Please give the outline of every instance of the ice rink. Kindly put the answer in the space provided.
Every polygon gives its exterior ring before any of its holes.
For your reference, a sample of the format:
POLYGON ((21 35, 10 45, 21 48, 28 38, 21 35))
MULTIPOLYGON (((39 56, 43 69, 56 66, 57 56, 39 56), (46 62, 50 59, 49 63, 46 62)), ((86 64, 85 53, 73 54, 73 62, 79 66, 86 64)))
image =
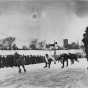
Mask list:
POLYGON ((18 73, 18 69, 17 67, 9 68, 4 68, 0 69, 0 88, 88 88, 88 72, 86 68, 87 68, 88 64, 88 63, 85 58, 79 59, 80 62, 78 63, 76 63, 72 65, 71 64, 69 61, 69 65, 68 69, 66 66, 64 69, 61 69, 61 64, 59 63, 54 64, 53 61, 50 69, 46 68, 46 69, 43 68, 44 64, 44 63, 39 64, 27 65, 26 66, 27 72, 25 73, 22 72, 21 74, 18 73))

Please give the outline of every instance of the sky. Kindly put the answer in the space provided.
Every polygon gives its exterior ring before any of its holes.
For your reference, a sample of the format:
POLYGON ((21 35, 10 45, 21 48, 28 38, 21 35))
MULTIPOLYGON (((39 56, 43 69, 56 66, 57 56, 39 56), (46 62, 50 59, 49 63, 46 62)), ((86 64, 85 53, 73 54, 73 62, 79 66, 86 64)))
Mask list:
POLYGON ((63 39, 68 38, 69 40, 69 42, 76 41, 81 43, 82 37, 86 27, 88 26, 88 1, 86 0, 10 0, 0 0, 0 39, 2 39, 9 36, 16 37, 16 44, 20 47, 23 45, 27 45, 31 42, 30 41, 37 38, 38 39, 41 41, 42 40, 46 40, 47 42, 51 42, 55 40, 58 41, 58 44, 61 45, 63 41, 63 39))

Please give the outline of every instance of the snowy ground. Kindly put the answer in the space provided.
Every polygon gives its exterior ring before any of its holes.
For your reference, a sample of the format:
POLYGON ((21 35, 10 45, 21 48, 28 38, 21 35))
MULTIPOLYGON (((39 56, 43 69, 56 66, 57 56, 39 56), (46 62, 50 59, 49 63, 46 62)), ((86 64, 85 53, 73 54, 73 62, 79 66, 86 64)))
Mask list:
POLYGON ((88 88, 88 72, 86 68, 88 63, 86 60, 87 59, 82 59, 81 58, 80 63, 75 63, 74 65, 70 65, 70 64, 69 62, 69 67, 67 68, 61 69, 61 65, 57 63, 55 64, 52 63, 51 67, 50 69, 46 68, 46 69, 43 68, 44 64, 43 64, 27 65, 26 67, 27 71, 28 72, 24 73, 19 74, 18 72, 18 69, 16 67, 12 68, 6 68, 0 69, 0 88, 88 88))

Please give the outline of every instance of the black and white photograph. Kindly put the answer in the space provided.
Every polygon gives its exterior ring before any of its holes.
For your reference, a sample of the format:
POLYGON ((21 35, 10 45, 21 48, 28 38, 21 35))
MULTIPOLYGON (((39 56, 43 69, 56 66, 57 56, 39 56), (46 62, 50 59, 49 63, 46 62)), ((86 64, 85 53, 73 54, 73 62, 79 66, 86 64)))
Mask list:
POLYGON ((0 0, 0 88, 88 88, 88 0, 0 0))

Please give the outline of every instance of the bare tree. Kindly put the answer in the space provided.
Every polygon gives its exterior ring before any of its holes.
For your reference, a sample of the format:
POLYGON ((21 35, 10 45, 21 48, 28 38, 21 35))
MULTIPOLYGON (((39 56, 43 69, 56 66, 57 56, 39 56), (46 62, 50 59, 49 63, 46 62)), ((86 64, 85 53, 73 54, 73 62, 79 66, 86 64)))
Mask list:
POLYGON ((29 48, 34 50, 38 48, 37 47, 38 39, 34 39, 33 41, 32 39, 30 46, 29 44, 29 48))
POLYGON ((84 45, 84 48, 86 55, 88 61, 88 28, 87 26, 84 34, 83 33, 83 37, 82 41, 84 45))

